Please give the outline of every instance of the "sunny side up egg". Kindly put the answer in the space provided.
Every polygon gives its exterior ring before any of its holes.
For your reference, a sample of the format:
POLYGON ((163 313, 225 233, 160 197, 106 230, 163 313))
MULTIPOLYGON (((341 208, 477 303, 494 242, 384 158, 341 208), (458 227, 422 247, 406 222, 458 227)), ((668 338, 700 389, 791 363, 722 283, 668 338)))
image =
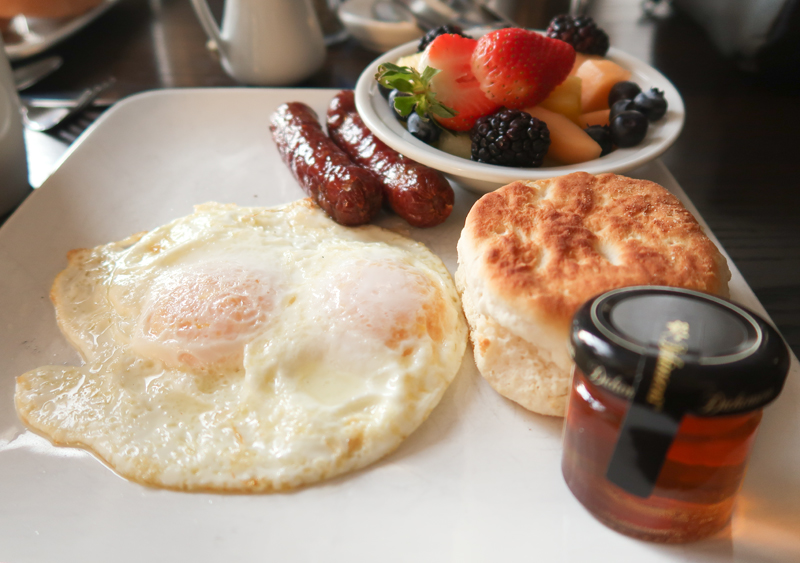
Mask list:
POLYGON ((85 361, 83 366, 45 366, 18 377, 15 398, 18 415, 27 425, 56 444, 88 448, 124 477, 146 484, 182 490, 264 492, 290 489, 362 467, 390 453, 428 417, 459 369, 467 340, 466 325, 452 279, 440 260, 423 245, 373 225, 349 229, 332 222, 308 199, 278 208, 250 208, 216 204, 197 206, 194 214, 120 242, 70 253, 68 267, 56 278, 51 294, 60 328, 85 361))

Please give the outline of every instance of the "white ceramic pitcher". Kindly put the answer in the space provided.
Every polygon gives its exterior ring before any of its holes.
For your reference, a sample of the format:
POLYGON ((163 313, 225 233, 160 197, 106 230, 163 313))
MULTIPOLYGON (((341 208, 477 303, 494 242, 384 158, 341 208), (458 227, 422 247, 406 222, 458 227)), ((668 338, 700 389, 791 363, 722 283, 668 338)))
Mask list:
POLYGON ((325 58, 325 46, 321 28, 310 0, 226 0, 221 29, 217 26, 206 0, 191 0, 196 13, 206 33, 217 45, 224 69, 232 77, 243 84, 270 86, 282 86, 294 84, 310 76, 322 66, 325 58))

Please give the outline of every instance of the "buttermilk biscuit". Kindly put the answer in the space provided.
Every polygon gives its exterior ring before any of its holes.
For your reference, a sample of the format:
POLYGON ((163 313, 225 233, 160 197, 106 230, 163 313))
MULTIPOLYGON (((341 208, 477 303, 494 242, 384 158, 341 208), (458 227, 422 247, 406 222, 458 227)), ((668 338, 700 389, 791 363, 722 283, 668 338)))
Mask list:
POLYGON ((458 268, 455 278, 469 324, 477 366, 490 385, 502 395, 537 413, 564 416, 571 364, 566 346, 571 316, 589 298, 619 286, 660 285, 683 287, 727 297, 730 273, 725 259, 678 199, 656 183, 609 174, 595 176, 580 172, 561 177, 533 182, 515 182, 481 198, 470 211, 458 244, 458 268))

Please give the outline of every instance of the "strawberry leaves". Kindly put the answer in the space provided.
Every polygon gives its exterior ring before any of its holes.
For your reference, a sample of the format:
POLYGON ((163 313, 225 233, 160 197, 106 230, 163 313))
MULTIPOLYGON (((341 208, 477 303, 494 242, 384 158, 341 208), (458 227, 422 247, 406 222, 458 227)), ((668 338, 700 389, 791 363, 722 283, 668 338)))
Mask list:
POLYGON ((406 118, 413 110, 422 118, 427 120, 429 115, 433 115, 443 118, 451 118, 457 115, 455 111, 436 100, 436 95, 430 89, 430 80, 441 71, 427 66, 422 74, 410 67, 387 63, 380 65, 375 78, 383 86, 390 89, 395 89, 409 95, 395 97, 394 108, 399 114, 406 118))

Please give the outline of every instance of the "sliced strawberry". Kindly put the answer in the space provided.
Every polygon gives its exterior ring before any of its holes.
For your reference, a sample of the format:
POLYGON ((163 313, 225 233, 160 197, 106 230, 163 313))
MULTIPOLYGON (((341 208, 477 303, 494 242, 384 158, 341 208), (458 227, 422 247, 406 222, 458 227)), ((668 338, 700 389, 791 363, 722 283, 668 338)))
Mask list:
POLYGON ((499 104, 488 99, 481 89, 478 81, 472 71, 472 54, 478 42, 474 39, 446 33, 437 37, 428 47, 424 53, 419 65, 420 69, 428 66, 441 71, 430 79, 430 90, 436 94, 436 100, 455 111, 457 116, 446 118, 434 116, 438 122, 449 129, 463 131, 471 129, 477 119, 492 112, 498 108, 499 104))
POLYGON ((549 38, 533 31, 516 28, 507 28, 491 32, 481 37, 472 55, 471 65, 473 72, 486 96, 497 104, 516 109, 537 105, 546 98, 554 88, 564 81, 571 71, 575 58, 575 52, 572 46, 561 40, 549 38))

